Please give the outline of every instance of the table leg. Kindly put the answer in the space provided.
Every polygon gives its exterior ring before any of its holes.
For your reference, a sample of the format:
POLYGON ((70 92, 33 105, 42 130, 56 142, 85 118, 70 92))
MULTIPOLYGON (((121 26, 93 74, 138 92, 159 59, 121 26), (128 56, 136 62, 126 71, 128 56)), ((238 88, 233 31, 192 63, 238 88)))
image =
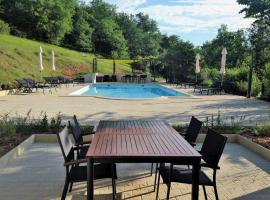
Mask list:
POLYGON ((192 200, 198 200, 199 198, 199 178, 200 164, 200 160, 196 160, 193 162, 192 177, 192 181, 193 179, 192 186, 192 200))
POLYGON ((93 200, 94 198, 94 185, 93 181, 94 173, 94 160, 91 158, 87 158, 87 200, 93 200))

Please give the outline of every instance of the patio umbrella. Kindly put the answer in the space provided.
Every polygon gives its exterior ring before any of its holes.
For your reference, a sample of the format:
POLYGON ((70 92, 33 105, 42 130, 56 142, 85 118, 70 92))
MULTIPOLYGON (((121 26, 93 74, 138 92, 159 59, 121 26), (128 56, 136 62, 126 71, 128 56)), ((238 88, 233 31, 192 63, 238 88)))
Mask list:
POLYGON ((198 53, 196 56, 196 67, 195 71, 196 75, 196 83, 197 81, 197 74, 201 73, 200 72, 200 62, 199 64, 200 60, 200 56, 198 53))
POLYGON ((55 63, 55 55, 53 50, 52 53, 52 70, 55 71, 56 70, 55 63))
POLYGON ((225 68, 226 64, 226 58, 227 52, 226 48, 223 48, 222 52, 221 67, 220 72, 222 75, 222 82, 220 83, 223 83, 224 76, 226 72, 225 68))
POLYGON ((41 73, 44 69, 42 59, 42 51, 43 53, 42 48, 40 45, 38 57, 39 59, 39 69, 41 73))

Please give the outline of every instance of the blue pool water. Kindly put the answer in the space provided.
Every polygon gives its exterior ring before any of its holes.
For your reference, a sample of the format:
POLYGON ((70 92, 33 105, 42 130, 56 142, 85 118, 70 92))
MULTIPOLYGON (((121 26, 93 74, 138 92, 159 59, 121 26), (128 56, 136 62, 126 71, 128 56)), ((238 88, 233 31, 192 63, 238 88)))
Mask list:
POLYGON ((109 98, 120 99, 141 99, 156 98, 164 96, 167 97, 173 97, 171 96, 180 97, 186 97, 189 95, 184 94, 168 88, 162 86, 158 84, 94 84, 72 93, 71 95, 82 96, 92 96, 109 98))

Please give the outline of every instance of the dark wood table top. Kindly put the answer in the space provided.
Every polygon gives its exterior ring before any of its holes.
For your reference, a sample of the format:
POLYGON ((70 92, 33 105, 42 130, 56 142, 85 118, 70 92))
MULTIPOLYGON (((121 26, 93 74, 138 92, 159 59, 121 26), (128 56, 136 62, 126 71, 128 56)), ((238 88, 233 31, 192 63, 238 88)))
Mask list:
POLYGON ((169 158, 173 159, 178 158, 185 158, 200 159, 201 155, 174 129, 166 122, 158 120, 130 120, 128 121, 100 121, 90 147, 87 153, 87 157, 97 159, 109 159, 126 158, 142 160, 148 158, 169 158))

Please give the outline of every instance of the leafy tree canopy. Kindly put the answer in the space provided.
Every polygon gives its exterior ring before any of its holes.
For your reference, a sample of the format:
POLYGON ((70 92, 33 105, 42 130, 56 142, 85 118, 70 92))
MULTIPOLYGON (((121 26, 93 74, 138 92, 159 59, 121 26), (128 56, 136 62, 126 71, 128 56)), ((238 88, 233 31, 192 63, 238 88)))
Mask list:
POLYGON ((240 11, 246 15, 246 17, 252 17, 257 19, 258 20, 265 20, 270 26, 270 0, 237 0, 239 4, 246 6, 240 11))
POLYGON ((202 47, 202 52, 201 52, 204 58, 206 64, 210 67, 214 67, 218 68, 220 67, 221 53, 223 48, 226 47, 228 52, 227 57, 227 66, 230 67, 235 67, 240 66, 243 62, 245 58, 248 48, 248 47, 244 31, 242 30, 234 31, 236 32, 228 31, 227 25, 222 25, 220 29, 218 31, 216 38, 209 42, 204 43, 202 47))

